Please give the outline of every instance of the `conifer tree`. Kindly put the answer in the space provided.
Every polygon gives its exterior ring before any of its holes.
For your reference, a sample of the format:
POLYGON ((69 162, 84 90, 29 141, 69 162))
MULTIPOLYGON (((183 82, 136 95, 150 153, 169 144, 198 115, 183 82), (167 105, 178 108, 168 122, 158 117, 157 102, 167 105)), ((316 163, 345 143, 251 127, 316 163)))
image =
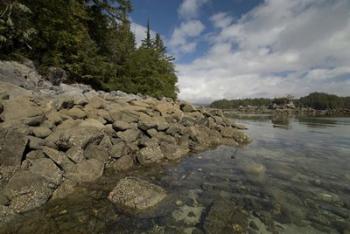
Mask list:
POLYGON ((141 47, 150 49, 154 46, 153 45, 151 34, 150 24, 150 20, 148 19, 147 23, 146 36, 144 40, 142 40, 142 43, 141 47))

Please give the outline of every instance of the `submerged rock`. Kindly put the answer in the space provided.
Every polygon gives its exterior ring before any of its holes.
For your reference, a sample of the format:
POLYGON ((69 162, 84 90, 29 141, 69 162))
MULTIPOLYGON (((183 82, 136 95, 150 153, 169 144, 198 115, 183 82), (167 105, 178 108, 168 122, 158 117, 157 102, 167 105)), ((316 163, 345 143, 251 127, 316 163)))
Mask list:
POLYGON ((67 175, 70 179, 76 182, 92 182, 96 180, 102 176, 103 175, 104 167, 104 163, 99 160, 95 159, 88 159, 90 160, 86 160, 82 161, 76 165, 72 172, 67 175))
POLYGON ((153 163, 158 162, 164 157, 164 156, 158 144, 153 146, 150 146, 143 148, 140 150, 138 156, 137 154, 137 158, 140 164, 144 165, 153 163))
POLYGON ((200 222, 201 216, 204 209, 205 208, 200 206, 194 207, 185 205, 176 210, 172 213, 172 217, 178 222, 182 222, 188 225, 194 226, 200 222))
POLYGON ((165 190, 158 186, 137 178, 129 177, 120 180, 117 185, 109 194, 108 199, 115 204, 125 208, 129 208, 139 210, 143 210, 152 207, 156 205, 163 200, 166 196, 165 190))
POLYGON ((47 179, 42 176, 33 173, 28 171, 20 171, 15 174, 10 180, 6 186, 4 190, 6 196, 11 200, 10 204, 10 208, 16 212, 21 213, 32 209, 38 207, 47 202, 53 191, 52 190, 50 183, 47 179))
POLYGON ((208 214, 205 219, 204 224, 204 229, 208 234, 225 233, 246 233, 248 225, 248 216, 240 208, 236 207, 232 203, 224 201, 216 201, 211 207, 208 214))

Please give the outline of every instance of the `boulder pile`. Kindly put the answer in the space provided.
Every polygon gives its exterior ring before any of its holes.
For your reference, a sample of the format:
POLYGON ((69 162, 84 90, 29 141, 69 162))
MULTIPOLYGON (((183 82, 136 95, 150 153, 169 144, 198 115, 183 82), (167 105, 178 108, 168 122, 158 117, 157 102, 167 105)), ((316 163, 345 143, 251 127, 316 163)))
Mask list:
POLYGON ((239 130, 239 126, 223 116, 221 111, 197 108, 187 103, 165 98, 160 99, 139 95, 132 95, 121 92, 110 92, 96 91, 85 85, 77 84, 73 85, 59 84, 53 85, 42 78, 30 67, 16 63, 0 62, 0 221, 12 214, 24 212, 44 204, 50 199, 62 198, 73 191, 75 186, 80 183, 92 182, 102 176, 106 167, 119 172, 128 170, 136 166, 150 165, 166 160, 175 160, 190 153, 202 151, 221 144, 230 145, 244 144, 249 141, 247 136, 239 130), (13 83, 8 77, 16 77, 13 83))

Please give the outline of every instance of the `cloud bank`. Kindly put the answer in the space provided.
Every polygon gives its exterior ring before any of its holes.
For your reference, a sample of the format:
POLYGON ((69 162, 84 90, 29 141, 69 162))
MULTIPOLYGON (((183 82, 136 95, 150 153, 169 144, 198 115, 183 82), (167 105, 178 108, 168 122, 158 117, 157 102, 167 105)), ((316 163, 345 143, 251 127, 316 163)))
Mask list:
MULTIPOLYGON (((267 0, 235 21, 227 12, 218 12, 210 18, 212 24, 215 29, 207 38, 209 47, 204 56, 199 57, 189 64, 177 64, 179 78, 180 98, 194 102, 202 103, 224 98, 263 97, 283 96, 287 94, 301 96, 313 91, 322 91, 350 96, 350 1, 346 0, 267 0)), ((177 47, 184 52, 192 52, 195 48, 191 37, 199 36, 204 29, 204 25, 198 20, 190 20, 180 25, 174 32, 170 42, 171 47, 177 47), (195 27, 197 31, 188 26, 196 22, 203 25, 195 27)), ((198 2, 206 2, 185 0, 179 10, 179 15, 190 15, 194 17, 198 14, 198 2)))

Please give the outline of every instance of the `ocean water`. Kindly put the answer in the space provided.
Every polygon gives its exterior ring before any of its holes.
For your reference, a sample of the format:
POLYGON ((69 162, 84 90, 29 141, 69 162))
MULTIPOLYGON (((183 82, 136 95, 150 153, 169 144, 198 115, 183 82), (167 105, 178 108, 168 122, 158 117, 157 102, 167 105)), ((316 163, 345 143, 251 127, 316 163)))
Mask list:
POLYGON ((0 233, 253 233, 350 233, 350 118, 293 118, 250 115, 241 117, 238 121, 248 127, 247 133, 253 141, 249 145, 241 147, 231 147, 223 146, 195 155, 191 155, 180 161, 136 170, 126 174, 148 180, 165 188, 169 195, 158 207, 138 213, 124 211, 117 208, 106 199, 108 193, 123 175, 108 175, 96 183, 79 188, 77 192, 65 199, 50 202, 45 206, 17 217, 14 221, 0 228, 0 233))

